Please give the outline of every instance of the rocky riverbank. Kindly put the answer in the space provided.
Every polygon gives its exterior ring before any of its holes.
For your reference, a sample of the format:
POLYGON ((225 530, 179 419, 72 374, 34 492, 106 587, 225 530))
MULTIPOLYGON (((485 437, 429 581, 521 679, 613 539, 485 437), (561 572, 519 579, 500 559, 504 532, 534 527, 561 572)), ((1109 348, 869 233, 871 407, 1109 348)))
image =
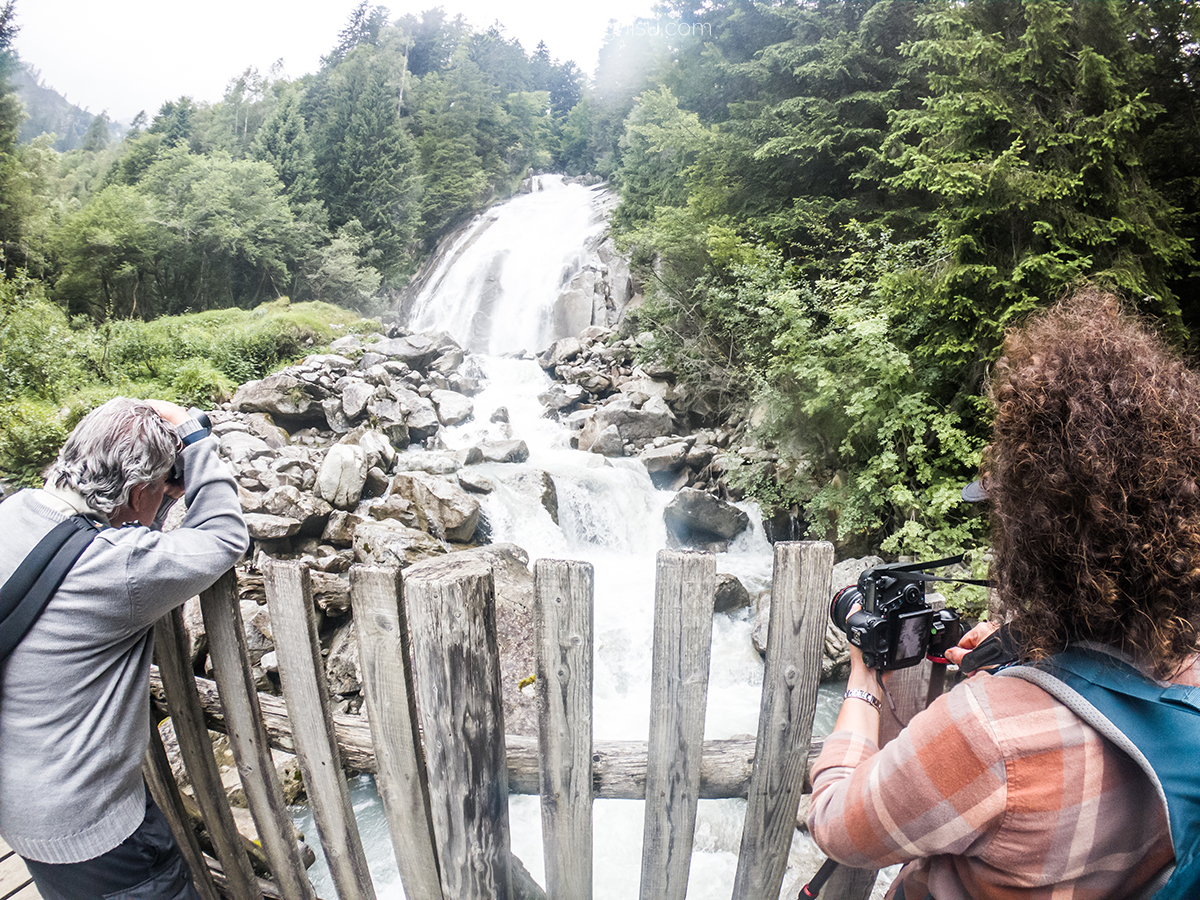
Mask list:
MULTIPOLYGON (((484 376, 476 359, 445 334, 408 334, 396 329, 378 341, 347 335, 329 349, 267 378, 243 385, 227 405, 211 413, 221 452, 234 472, 254 545, 237 575, 252 669, 260 691, 278 692, 274 646, 260 568, 264 557, 303 559, 311 571, 329 689, 337 712, 358 713, 362 699, 355 627, 349 604, 348 570, 355 562, 408 567, 484 557, 495 571, 505 719, 510 734, 536 734, 533 691, 521 687, 533 673, 533 586, 527 551, 514 544, 492 543, 479 499, 502 484, 533 496, 557 522, 557 487, 551 474, 530 465, 527 445, 509 423, 506 409, 477 406, 484 376), (489 422, 496 438, 451 451, 443 440, 444 430, 471 419, 489 422)), ((677 388, 668 372, 634 363, 639 337, 621 337, 611 329, 592 326, 575 338, 558 340, 536 360, 554 381, 539 398, 547 415, 569 426, 572 445, 599 456, 641 458, 657 487, 676 492, 664 514, 672 545, 720 551, 750 525, 747 514, 726 499, 722 457, 735 440, 701 399, 677 388)), ((755 644, 763 651, 769 596, 754 598, 734 576, 722 575, 715 604, 721 614, 756 605, 755 644)), ((195 670, 205 671, 207 648, 197 613, 186 615, 195 670)), ((831 631, 825 673, 836 678, 846 648, 831 631)), ((867 561, 845 563, 851 582, 867 561)))

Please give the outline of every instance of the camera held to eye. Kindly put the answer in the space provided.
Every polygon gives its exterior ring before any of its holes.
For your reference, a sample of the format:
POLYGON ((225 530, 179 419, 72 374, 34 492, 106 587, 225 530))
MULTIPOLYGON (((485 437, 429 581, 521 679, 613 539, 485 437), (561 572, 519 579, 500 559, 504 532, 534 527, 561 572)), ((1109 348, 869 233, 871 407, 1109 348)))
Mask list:
POLYGON ((925 565, 931 567, 948 562, 943 560, 937 563, 883 564, 866 569, 860 574, 857 584, 844 587, 832 597, 830 612, 834 624, 847 635, 849 642, 861 650, 865 664, 870 668, 882 671, 900 669, 916 665, 926 656, 935 662, 945 662, 945 651, 958 643, 965 630, 958 614, 951 610, 935 610, 925 601, 925 582, 940 579, 918 570, 925 565), (860 610, 849 613, 854 604, 861 604, 860 610))

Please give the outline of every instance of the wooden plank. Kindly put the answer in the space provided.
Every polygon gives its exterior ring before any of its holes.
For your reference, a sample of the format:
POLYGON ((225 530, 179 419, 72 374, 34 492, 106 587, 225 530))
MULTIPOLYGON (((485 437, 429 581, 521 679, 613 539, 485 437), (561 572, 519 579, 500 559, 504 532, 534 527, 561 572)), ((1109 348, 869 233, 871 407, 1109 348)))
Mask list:
POLYGON ((697 811, 711 647, 712 618, 715 595, 715 561, 712 554, 681 551, 660 551, 657 558, 654 639, 651 684, 651 714, 646 779, 646 795, 640 900, 685 900, 697 811))
POLYGON ((143 758, 142 767, 144 777, 153 799, 167 821, 193 876, 193 882, 202 900, 221 900, 195 832, 185 813, 181 795, 165 750, 160 733, 156 727, 152 727, 150 743, 143 758))
POLYGON ((329 698, 316 626, 310 572, 301 562, 264 560, 263 575, 284 696, 290 715, 297 756, 313 815, 335 888, 341 900, 374 900, 375 895, 333 731, 329 698))
POLYGON ((22 859, 14 853, 10 852, 0 859, 0 898, 6 898, 10 897, 31 883, 31 878, 22 859))
POLYGON ((258 702, 258 695, 249 664, 244 626, 238 599, 236 574, 231 569, 199 598, 215 676, 227 720, 227 731, 246 799, 257 829, 259 841, 276 882, 287 897, 299 900, 312 900, 315 896, 293 832, 293 824, 283 796, 258 702))
POLYGON ((539 722, 541 806, 547 893, 551 900, 588 900, 592 897, 593 867, 593 794, 592 745, 594 582, 593 566, 586 563, 538 559, 534 566, 535 592, 536 687, 539 722))
MULTIPOLYGON (((593 739, 593 785, 595 799, 645 799, 647 742, 593 739)), ((748 795, 755 749, 754 739, 704 740, 701 764, 700 799, 744 798, 748 795)), ((510 793, 539 794, 540 786, 538 739, 534 736, 507 735, 505 739, 510 793)), ((333 718, 340 754, 345 764, 358 771, 376 773, 375 753, 369 728, 361 716, 334 714, 333 718)), ((295 745, 285 704, 282 698, 260 693, 259 700, 272 747, 295 753, 295 745)), ((197 677, 196 681, 210 729, 223 732, 226 727, 216 687, 212 681, 197 677)), ((821 749, 823 738, 817 737, 811 741, 806 771, 810 769, 821 749)), ((162 683, 152 669, 151 688, 162 683)), ((812 790, 806 775, 805 791, 812 790)))
POLYGON ((155 624, 155 651, 183 761, 193 785, 196 800, 218 857, 229 876, 232 895, 237 900, 262 900, 255 877, 230 811, 191 670, 181 609, 177 607, 155 624))
POLYGON ((404 601, 412 637, 412 665, 416 682, 419 716, 426 752, 432 815, 445 896, 454 900, 510 900, 513 895, 509 863, 510 847, 507 770, 498 650, 496 640, 493 578, 490 568, 483 562, 450 560, 420 564, 407 571, 404 586, 404 601))
POLYGON ((377 765, 377 785, 382 800, 405 896, 411 900, 443 900, 433 829, 423 752, 416 726, 415 696, 408 661, 410 653, 401 597, 401 579, 399 569, 355 565, 350 572, 350 593, 359 644, 364 696, 377 765))
POLYGON ((780 542, 775 544, 772 598, 762 698, 753 771, 733 891, 733 897, 778 897, 783 881, 805 775, 821 672, 821 661, 829 611, 833 545, 826 542, 780 542))

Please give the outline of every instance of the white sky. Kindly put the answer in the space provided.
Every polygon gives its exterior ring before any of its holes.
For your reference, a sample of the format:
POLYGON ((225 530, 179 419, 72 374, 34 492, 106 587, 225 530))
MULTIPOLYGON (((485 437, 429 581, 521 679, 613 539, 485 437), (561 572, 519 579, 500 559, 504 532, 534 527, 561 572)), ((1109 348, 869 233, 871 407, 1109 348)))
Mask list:
MULTIPOLYGON (((106 110, 113 120, 127 122, 141 109, 152 117, 164 101, 187 94, 197 101, 215 102, 221 98, 228 83, 250 65, 264 74, 282 57, 284 77, 295 78, 318 69, 319 58, 330 51, 359 0, 209 0, 199 5, 171 0, 15 0, 16 49, 22 60, 40 70, 42 81, 93 114, 106 110)), ((606 0, 601 4, 566 4, 559 0, 378 0, 392 18, 441 5, 450 18, 459 13, 480 30, 499 20, 508 36, 517 38, 528 52, 542 39, 557 60, 573 59, 588 76, 594 71, 598 51, 610 19, 627 26, 638 16, 649 16, 653 0, 606 0)))

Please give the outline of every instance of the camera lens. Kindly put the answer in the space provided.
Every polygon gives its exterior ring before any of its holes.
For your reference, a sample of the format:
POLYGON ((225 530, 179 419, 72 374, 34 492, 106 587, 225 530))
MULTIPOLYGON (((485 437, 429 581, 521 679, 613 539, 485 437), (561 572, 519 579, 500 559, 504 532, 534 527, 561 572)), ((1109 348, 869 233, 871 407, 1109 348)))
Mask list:
POLYGON ((846 632, 846 620, 854 604, 861 604, 863 600, 862 594, 857 585, 849 585, 839 590, 831 600, 830 614, 832 621, 841 631, 846 632))

